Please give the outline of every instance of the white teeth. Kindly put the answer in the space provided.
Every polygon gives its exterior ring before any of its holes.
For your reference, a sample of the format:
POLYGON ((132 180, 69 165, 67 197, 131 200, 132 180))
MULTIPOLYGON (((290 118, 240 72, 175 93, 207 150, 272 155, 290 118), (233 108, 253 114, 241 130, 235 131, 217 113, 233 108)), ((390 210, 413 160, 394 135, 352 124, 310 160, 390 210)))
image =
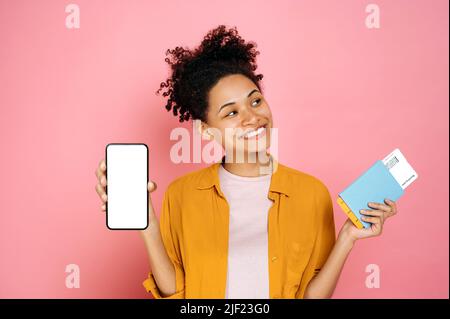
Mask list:
POLYGON ((258 135, 262 133, 264 129, 264 127, 260 127, 259 129, 255 131, 251 131, 251 132, 242 136, 243 137, 251 138, 252 137, 258 135))

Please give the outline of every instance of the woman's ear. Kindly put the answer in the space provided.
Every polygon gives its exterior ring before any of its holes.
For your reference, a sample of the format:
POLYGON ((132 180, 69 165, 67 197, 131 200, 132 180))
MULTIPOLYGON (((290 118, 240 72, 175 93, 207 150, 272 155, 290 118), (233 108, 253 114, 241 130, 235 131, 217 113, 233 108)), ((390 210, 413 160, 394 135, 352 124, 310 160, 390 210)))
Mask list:
POLYGON ((209 140, 212 138, 212 135, 207 127, 207 126, 204 122, 200 121, 198 121, 197 128, 198 131, 201 136, 206 139, 209 140))
POLYGON ((203 135, 207 140, 211 140, 213 137, 213 136, 209 129, 205 129, 203 135))

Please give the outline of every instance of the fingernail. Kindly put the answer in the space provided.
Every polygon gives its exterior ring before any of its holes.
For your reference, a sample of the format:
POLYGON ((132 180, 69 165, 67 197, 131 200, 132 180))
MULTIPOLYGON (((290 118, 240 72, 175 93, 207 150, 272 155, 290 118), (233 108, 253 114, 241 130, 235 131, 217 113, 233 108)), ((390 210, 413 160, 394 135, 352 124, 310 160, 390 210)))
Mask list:
POLYGON ((362 210, 361 208, 360 213, 365 213, 366 212, 363 208, 362 210))
POLYGON ((105 194, 102 195, 103 200, 107 201, 105 200, 107 200, 107 195, 105 194))

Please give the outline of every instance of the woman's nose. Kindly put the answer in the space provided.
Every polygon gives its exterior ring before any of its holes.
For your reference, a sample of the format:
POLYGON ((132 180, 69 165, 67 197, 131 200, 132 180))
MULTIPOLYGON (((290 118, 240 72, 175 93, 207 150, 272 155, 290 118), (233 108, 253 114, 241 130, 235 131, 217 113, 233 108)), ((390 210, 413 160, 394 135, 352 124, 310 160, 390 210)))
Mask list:
POLYGON ((244 112, 242 119, 242 121, 243 125, 247 125, 255 123, 255 124, 258 123, 258 115, 254 110, 250 109, 246 109, 244 112))

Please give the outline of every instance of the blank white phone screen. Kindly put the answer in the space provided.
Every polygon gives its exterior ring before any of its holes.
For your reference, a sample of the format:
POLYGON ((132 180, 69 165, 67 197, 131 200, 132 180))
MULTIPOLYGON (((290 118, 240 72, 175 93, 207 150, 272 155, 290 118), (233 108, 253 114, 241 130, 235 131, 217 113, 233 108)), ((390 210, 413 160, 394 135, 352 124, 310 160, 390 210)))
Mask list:
POLYGON ((148 179, 148 147, 144 144, 108 144, 106 148, 107 207, 106 205, 107 227, 110 229, 146 229, 148 222, 148 191, 147 187, 148 179))

